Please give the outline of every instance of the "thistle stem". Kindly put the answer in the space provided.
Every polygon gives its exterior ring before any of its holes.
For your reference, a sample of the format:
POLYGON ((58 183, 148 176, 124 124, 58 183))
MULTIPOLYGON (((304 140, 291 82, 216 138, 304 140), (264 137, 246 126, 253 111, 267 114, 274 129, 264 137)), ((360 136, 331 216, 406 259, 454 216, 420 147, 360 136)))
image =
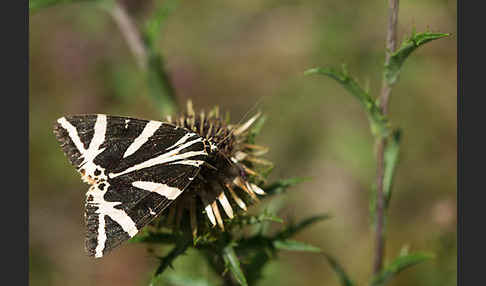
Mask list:
POLYGON ((122 5, 118 1, 114 1, 114 5, 110 12, 113 19, 119 28, 122 35, 125 39, 128 45, 136 60, 138 66, 143 70, 147 69, 148 56, 146 47, 143 41, 142 36, 136 25, 130 16, 122 5))
MULTIPOLYGON (((383 267, 383 261, 385 250, 385 196, 383 190, 383 182, 385 166, 384 165, 384 154, 387 142, 386 137, 379 137, 377 140, 377 169, 376 186, 377 190, 376 207, 375 249, 374 256, 373 273, 376 274, 380 273, 383 267)), ((399 0, 389 0, 387 33, 386 44, 385 65, 388 65, 390 58, 396 47, 398 12, 399 0)), ((380 107, 384 115, 388 115, 389 98, 391 93, 392 86, 383 77, 383 82, 380 99, 380 107)))

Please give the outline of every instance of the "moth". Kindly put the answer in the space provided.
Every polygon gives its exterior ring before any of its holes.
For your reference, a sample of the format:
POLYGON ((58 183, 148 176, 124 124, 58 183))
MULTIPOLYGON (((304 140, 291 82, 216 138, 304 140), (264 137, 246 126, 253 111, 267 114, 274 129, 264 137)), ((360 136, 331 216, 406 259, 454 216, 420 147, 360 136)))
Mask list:
MULTIPOLYGON (((89 256, 102 257, 123 242, 137 234, 141 229, 158 216, 184 193, 188 194, 187 199, 199 198, 198 202, 207 215, 212 225, 218 224, 223 228, 221 215, 215 205, 218 200, 227 216, 232 217, 233 213, 231 204, 224 194, 224 190, 229 190, 233 198, 232 203, 246 210, 245 204, 234 191, 235 187, 254 197, 254 193, 265 194, 258 186, 247 181, 250 170, 239 161, 252 158, 250 153, 259 149, 252 145, 238 144, 256 117, 241 125, 228 126, 217 116, 210 117, 193 113, 191 104, 187 114, 174 122, 169 118, 166 122, 100 114, 72 115, 61 117, 54 123, 54 133, 69 161, 81 175, 82 180, 90 185, 86 194, 85 211, 86 234, 85 248, 89 256), (211 197, 211 189, 216 191, 211 197)), ((191 224, 193 217, 194 209, 191 209, 191 224)))

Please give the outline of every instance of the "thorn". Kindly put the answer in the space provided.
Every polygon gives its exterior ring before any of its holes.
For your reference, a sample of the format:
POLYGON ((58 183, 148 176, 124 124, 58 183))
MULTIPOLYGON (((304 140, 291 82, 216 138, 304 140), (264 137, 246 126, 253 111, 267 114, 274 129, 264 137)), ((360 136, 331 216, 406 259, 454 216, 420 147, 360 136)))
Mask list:
POLYGON ((251 196, 252 199, 258 202, 259 200, 253 191, 248 188, 248 187, 244 184, 248 182, 242 180, 241 177, 236 177, 233 182, 233 183, 239 187, 251 196))
POLYGON ((233 210, 229 202, 224 193, 224 191, 222 191, 218 197, 218 199, 228 217, 231 219, 234 217, 233 210))
POLYGON ((249 174, 257 177, 264 181, 266 181, 266 179, 261 175, 257 173, 251 169, 249 169, 246 165, 242 164, 239 165, 242 166, 245 172, 247 172, 249 174))
POLYGON ((241 134, 247 130, 255 121, 261 114, 259 111, 256 115, 251 118, 245 123, 236 129, 233 134, 237 136, 241 134))
POLYGON ((241 161, 245 159, 245 158, 249 155, 245 153, 240 151, 239 151, 235 152, 235 153, 233 157, 236 161, 241 161))
POLYGON ((199 130, 202 135, 204 133, 204 129, 205 115, 204 111, 205 110, 201 111, 200 116, 200 130, 199 130))
POLYGON ((261 146, 257 145, 249 144, 242 144, 242 146, 246 149, 248 149, 252 151, 254 156, 260 156, 268 152, 268 148, 266 147, 261 146))
POLYGON ((246 158, 245 156, 245 160, 250 162, 262 165, 273 166, 273 163, 265 159, 255 157, 251 156, 247 156, 246 158))
POLYGON ((201 198, 205 207, 206 214, 213 227, 216 225, 216 220, 214 214, 212 210, 211 203, 210 205, 208 198, 207 200, 207 195, 205 192, 201 192, 201 198))
POLYGON ((220 215, 219 209, 215 200, 211 204, 212 209, 215 217, 218 224, 218 225, 222 231, 224 231, 224 227, 222 218, 221 217, 221 213, 220 215))
POLYGON ((234 200, 237 204, 239 207, 245 211, 247 211, 247 209, 246 205, 242 199, 237 196, 230 183, 226 183, 225 186, 229 191, 234 200))
POLYGON ((254 184, 251 183, 250 185, 253 191, 258 194, 261 195, 266 195, 266 194, 263 189, 262 189, 258 186, 254 184))
POLYGON ((212 136, 211 134, 213 127, 213 125, 210 121, 209 126, 209 128, 206 134, 207 134, 206 137, 207 138, 211 137, 212 136))
POLYGON ((195 116, 195 113, 193 107, 192 100, 188 99, 190 100, 187 100, 187 112, 189 116, 195 116))

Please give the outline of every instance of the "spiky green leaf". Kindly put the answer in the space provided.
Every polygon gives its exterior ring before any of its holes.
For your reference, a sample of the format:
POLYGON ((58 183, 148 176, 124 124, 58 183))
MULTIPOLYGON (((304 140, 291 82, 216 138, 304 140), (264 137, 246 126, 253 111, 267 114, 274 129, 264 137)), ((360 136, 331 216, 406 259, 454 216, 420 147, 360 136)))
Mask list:
POLYGON ((322 254, 326 257, 326 258, 330 264, 336 274, 337 275, 341 285, 344 286, 354 286, 355 284, 351 279, 342 266, 338 263, 336 259, 330 255, 325 253, 322 254))
POLYGON ((364 108, 370 121, 370 127, 373 134, 383 136, 388 136, 389 132, 388 119, 383 114, 377 102, 371 97, 369 93, 362 88, 348 73, 344 65, 342 71, 336 69, 331 67, 315 68, 310 69, 304 72, 305 75, 319 74, 327 76, 335 80, 340 84, 353 96, 359 101, 364 108))
POLYGON ((167 244, 176 243, 180 238, 181 237, 170 233, 163 233, 159 232, 155 233, 151 232, 143 232, 138 234, 129 240, 129 242, 136 243, 158 243, 167 244))
POLYGON ((273 195, 282 193, 288 188, 297 184, 305 181, 309 179, 307 178, 295 178, 285 179, 279 180, 263 188, 267 195, 273 195))
POLYGON ((174 247, 166 256, 162 257, 158 257, 159 259, 159 265, 154 274, 152 280, 153 284, 159 277, 168 267, 172 267, 173 261, 179 256, 185 253, 185 252, 192 242, 192 239, 184 238, 178 241, 174 247))
POLYGON ((410 38, 404 41, 402 44, 391 56, 388 64, 385 64, 384 76, 388 84, 391 85, 397 82, 402 66, 410 54, 414 51, 420 46, 431 41, 442 38, 450 36, 450 34, 446 33, 430 33, 432 32, 417 33, 413 32, 410 38))
POLYGON ((305 243, 293 240, 292 240, 286 239, 288 240, 277 240, 273 241, 273 244, 275 248, 281 250, 294 251, 298 251, 313 252, 317 253, 321 252, 321 249, 315 246, 305 243))
POLYGON ((411 254, 400 256, 382 270, 383 271, 372 279, 371 286, 383 286, 387 284, 391 278, 392 278, 402 271, 410 267, 433 258, 432 254, 422 253, 415 253, 411 254))
POLYGON ((384 167, 383 188, 385 199, 385 206, 388 207, 389 202, 391 198, 392 192, 392 184, 395 172, 396 167, 399 160, 400 140, 401 136, 401 132, 399 129, 394 131, 387 142, 386 147, 384 151, 384 167))
POLYGON ((241 268, 240 267, 240 262, 235 252, 232 244, 230 244, 223 248, 223 252, 222 255, 226 266, 231 272, 236 281, 241 285, 246 286, 248 285, 244 274, 241 268))
POLYGON ((264 222, 272 222, 283 223, 283 219, 273 214, 266 211, 263 211, 265 212, 259 215, 250 215, 246 214, 240 215, 236 217, 229 221, 227 222, 230 226, 234 224, 239 226, 241 227, 251 225, 260 224, 264 222))
POLYGON ((286 228, 280 232, 278 232, 275 236, 276 239, 281 240, 285 240, 293 236, 304 229, 305 228, 317 222, 331 218, 332 217, 328 214, 322 214, 320 215, 312 216, 303 220, 296 224, 291 224, 286 228))

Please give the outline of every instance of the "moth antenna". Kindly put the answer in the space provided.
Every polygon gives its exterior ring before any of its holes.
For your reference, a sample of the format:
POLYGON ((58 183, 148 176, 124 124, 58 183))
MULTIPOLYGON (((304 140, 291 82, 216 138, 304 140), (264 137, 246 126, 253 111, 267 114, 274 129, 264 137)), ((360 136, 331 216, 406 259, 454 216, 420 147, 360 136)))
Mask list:
MULTIPOLYGON (((240 125, 246 118, 246 117, 260 105, 262 100, 263 100, 263 97, 260 97, 255 103, 243 116, 238 122, 236 125, 240 125)), ((217 145, 218 149, 220 145, 221 144, 231 137, 239 128, 234 128, 236 129, 232 129, 229 134, 220 141, 217 145)), ((259 112, 254 116, 246 123, 249 123, 247 127, 245 129, 249 127, 260 115, 261 113, 259 112)))

